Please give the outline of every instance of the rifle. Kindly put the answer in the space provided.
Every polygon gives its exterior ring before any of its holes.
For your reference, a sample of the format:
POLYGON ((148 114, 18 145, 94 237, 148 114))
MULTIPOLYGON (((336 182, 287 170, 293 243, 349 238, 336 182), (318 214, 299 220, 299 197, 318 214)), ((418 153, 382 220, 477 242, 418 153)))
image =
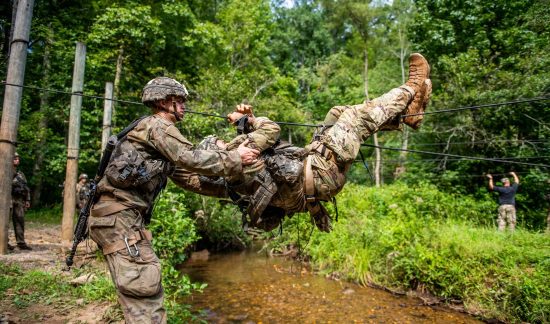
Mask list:
POLYGON ((96 175, 90 184, 90 193, 84 207, 80 211, 76 227, 75 228, 72 248, 69 255, 66 259, 66 263, 69 268, 72 266, 75 253, 79 243, 83 241, 88 236, 88 219, 92 206, 96 203, 99 198, 97 195, 97 186, 100 180, 102 179, 111 157, 113 151, 119 140, 128 134, 132 130, 135 128, 140 121, 148 116, 143 116, 135 120, 118 134, 110 137, 108 141, 99 165, 98 170, 96 175))
POLYGON ((95 177, 90 183, 90 192, 84 207, 80 210, 76 227, 74 232, 72 248, 69 255, 66 259, 66 263, 69 268, 73 265, 73 261, 78 245, 88 236, 88 219, 92 206, 96 203, 98 198, 97 191, 97 186, 104 174, 114 149, 118 141, 117 135, 112 135, 108 140, 95 177))

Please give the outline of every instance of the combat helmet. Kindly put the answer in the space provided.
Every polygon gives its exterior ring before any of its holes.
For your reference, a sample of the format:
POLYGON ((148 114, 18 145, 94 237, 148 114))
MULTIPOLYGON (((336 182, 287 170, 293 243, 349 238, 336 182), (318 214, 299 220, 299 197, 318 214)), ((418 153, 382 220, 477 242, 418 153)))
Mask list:
POLYGON ((152 108, 154 102, 159 100, 163 100, 170 96, 176 96, 183 97, 185 100, 188 96, 188 92, 184 85, 175 80, 171 78, 165 77, 158 77, 149 81, 145 86, 143 90, 142 97, 142 103, 152 108))
POLYGON ((82 173, 81 175, 80 173, 79 180, 85 179, 88 179, 88 175, 86 173, 82 173))

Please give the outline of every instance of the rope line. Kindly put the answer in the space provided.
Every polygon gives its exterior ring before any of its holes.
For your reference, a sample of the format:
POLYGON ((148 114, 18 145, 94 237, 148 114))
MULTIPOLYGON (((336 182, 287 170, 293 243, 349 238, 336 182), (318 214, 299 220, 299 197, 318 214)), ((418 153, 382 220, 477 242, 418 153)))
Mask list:
POLYGON ((503 163, 517 164, 524 165, 533 166, 537 167, 550 168, 550 165, 544 164, 539 164, 523 162, 491 158, 475 157, 458 155, 454 154, 442 153, 426 151, 397 148, 394 148, 376 145, 368 144, 363 144, 360 146, 373 147, 383 149, 399 151, 403 151, 415 153, 436 155, 441 156, 446 156, 458 158, 461 158, 465 160, 476 160, 496 162, 503 163))
MULTIPOLYGON (((538 101, 550 100, 550 96, 540 96, 542 97, 524 98, 505 102, 470 106, 466 106, 450 109, 438 110, 430 112, 425 112, 413 114, 407 114, 399 116, 402 118, 412 116, 434 114, 459 111, 464 110, 486 108, 498 107, 506 105, 511 105, 521 103, 537 102, 538 101)), ((140 102, 106 98, 101 96, 84 94, 85 93, 76 93, 46 88, 13 84, 3 81, 0 83, 6 86, 12 86, 33 89, 43 91, 48 91, 56 93, 75 95, 97 99, 109 100, 111 101, 124 103, 141 105, 140 102)), ((276 123, 285 125, 294 126, 317 127, 322 127, 322 124, 307 124, 287 122, 276 122, 276 123)), ((221 118, 227 118, 224 116, 187 110, 189 112, 193 114, 197 114, 221 118)), ((174 88, 173 86, 168 86, 158 85, 159 87, 174 88)))
POLYGON ((430 112, 426 112, 413 114, 406 114, 401 116, 402 118, 410 116, 415 116, 432 114, 443 113, 474 109, 499 107, 506 105, 511 105, 521 103, 534 102, 539 101, 550 100, 550 96, 543 96, 541 97, 537 97, 521 99, 518 99, 510 101, 498 103, 487 104, 472 106, 466 106, 450 109, 438 110, 430 112))
MULTIPOLYGON (((435 158, 431 159, 407 159, 403 160, 395 159, 381 159, 382 162, 387 162, 394 163, 403 162, 422 163, 426 163, 437 162, 441 161, 441 158, 435 158)), ((537 157, 507 157, 497 158, 495 159, 504 160, 520 160, 537 159, 546 158, 550 157, 550 156, 541 156, 537 157)), ((460 161, 464 159, 460 158, 450 158, 446 160, 449 161, 460 161)), ((367 160, 370 162, 374 162, 376 160, 372 159, 367 160)), ((354 161, 357 162, 362 162, 362 161, 358 159, 354 161)))
POLYGON ((540 143, 542 144, 550 142, 550 140, 543 140, 537 139, 533 140, 525 139, 517 139, 513 140, 491 140, 481 141, 459 142, 451 142, 447 143, 447 142, 424 143, 411 143, 411 145, 418 146, 427 146, 448 145, 446 144, 453 145, 462 145, 475 144, 498 143, 532 143, 530 144, 540 143))

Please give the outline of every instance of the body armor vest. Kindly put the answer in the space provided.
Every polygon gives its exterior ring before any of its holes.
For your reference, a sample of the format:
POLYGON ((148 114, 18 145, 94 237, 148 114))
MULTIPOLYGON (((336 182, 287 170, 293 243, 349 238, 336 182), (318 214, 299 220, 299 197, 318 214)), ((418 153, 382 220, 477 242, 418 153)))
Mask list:
POLYGON ((108 181, 116 188, 128 190, 136 192, 142 196, 149 206, 147 211, 145 219, 147 223, 149 222, 155 199, 161 191, 166 185, 168 175, 174 170, 174 166, 159 155, 154 155, 144 150, 139 150, 124 136, 117 144, 105 172, 108 181))

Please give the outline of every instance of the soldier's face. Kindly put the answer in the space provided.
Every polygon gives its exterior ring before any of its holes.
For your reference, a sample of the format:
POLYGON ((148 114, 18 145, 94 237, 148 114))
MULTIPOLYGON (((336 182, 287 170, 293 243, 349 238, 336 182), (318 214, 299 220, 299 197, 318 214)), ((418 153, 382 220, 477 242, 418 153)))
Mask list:
POLYGON ((180 120, 183 118, 185 110, 185 100, 181 97, 172 97, 171 99, 171 103, 173 111, 177 114, 180 120))
POLYGON ((16 166, 18 166, 20 163, 20 158, 18 157, 14 157, 13 161, 13 165, 16 166))

